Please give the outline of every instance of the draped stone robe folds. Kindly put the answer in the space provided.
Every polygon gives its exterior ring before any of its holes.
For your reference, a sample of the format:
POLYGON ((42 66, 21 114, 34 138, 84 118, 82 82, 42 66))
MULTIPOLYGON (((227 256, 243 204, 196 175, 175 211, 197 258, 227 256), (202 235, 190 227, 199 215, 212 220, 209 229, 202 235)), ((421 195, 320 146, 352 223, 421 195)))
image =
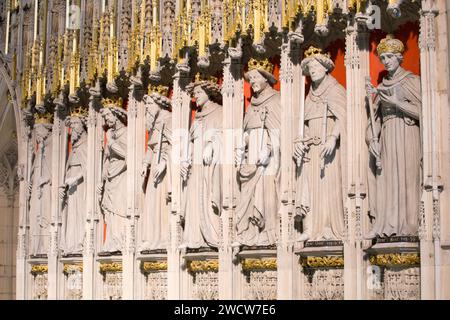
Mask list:
POLYGON ((150 133, 147 152, 144 160, 150 167, 147 185, 145 191, 145 197, 144 208, 142 216, 142 232, 141 237, 142 243, 139 251, 148 250, 167 249, 169 241, 169 217, 171 210, 170 206, 171 188, 171 159, 172 133, 171 126, 172 122, 170 112, 158 117, 152 131, 150 133), (154 173, 158 166, 163 160, 166 164, 166 170, 162 175, 160 179, 155 183, 153 177, 154 173))
POLYGON ((303 225, 304 232, 308 233, 309 239, 314 241, 327 240, 341 240, 344 229, 344 208, 345 172, 344 168, 346 147, 345 143, 346 111, 346 96, 345 89, 329 74, 315 91, 312 87, 305 101, 305 122, 303 143, 309 146, 309 150, 304 157, 299 172, 296 191, 296 203, 297 213, 305 217, 303 225), (331 155, 325 157, 325 168, 321 171, 321 159, 320 154, 323 147, 322 142, 323 138, 325 107, 328 109, 326 117, 326 139, 333 135, 337 138, 336 146, 331 155))
MULTIPOLYGON (((379 139, 381 150, 381 170, 375 170, 375 159, 371 157, 369 176, 369 196, 371 215, 376 218, 370 236, 393 236, 416 235, 418 230, 418 222, 421 185, 421 161, 422 157, 421 150, 420 127, 419 123, 421 111, 420 77, 400 68, 392 79, 384 79, 377 89, 388 96, 392 96, 402 103, 402 107, 408 111, 385 104, 377 94, 375 98, 376 113, 375 124, 376 132, 379 132, 379 139)), ((369 123, 366 138, 368 144, 372 139, 371 124, 369 123)))
POLYGON ((63 204, 62 216, 63 220, 62 227, 62 240, 61 247, 65 254, 69 254, 82 253, 85 229, 86 205, 86 186, 87 142, 87 136, 85 133, 73 146, 67 162, 65 180, 77 177, 81 177, 74 186, 67 189, 67 194, 65 202, 63 204))
POLYGON ((103 251, 108 252, 112 252, 121 251, 125 243, 125 226, 127 211, 127 179, 126 172, 127 168, 126 159, 127 128, 125 126, 114 131, 110 129, 108 133, 107 145, 105 149, 103 175, 106 179, 104 185, 104 190, 101 205, 102 210, 105 215, 106 229, 106 239, 103 247, 103 251))
POLYGON ((184 194, 185 221, 183 237, 183 242, 188 248, 213 247, 219 247, 220 217, 222 206, 222 192, 221 188, 222 180, 222 168, 221 164, 222 146, 222 106, 210 101, 196 115, 189 132, 189 147, 188 151, 192 162, 184 194), (213 151, 211 165, 203 164, 203 156, 205 148, 210 143, 213 151))
POLYGON ((31 183, 32 187, 31 191, 29 217, 30 221, 30 234, 31 238, 30 255, 35 256, 48 254, 50 239, 51 207, 50 209, 51 199, 51 183, 52 165, 51 161, 52 149, 52 141, 51 137, 47 137, 42 144, 40 142, 33 156, 31 172, 31 183))
POLYGON ((241 187, 240 201, 236 209, 237 221, 237 241, 241 244, 249 246, 259 245, 264 246, 274 244, 277 238, 277 218, 279 205, 280 153, 280 134, 281 124, 280 119, 281 109, 279 92, 269 87, 258 97, 253 97, 248 110, 244 118, 244 139, 246 147, 245 158, 239 169, 238 177, 241 187), (263 149, 270 150, 269 162, 266 166, 257 164, 263 149))

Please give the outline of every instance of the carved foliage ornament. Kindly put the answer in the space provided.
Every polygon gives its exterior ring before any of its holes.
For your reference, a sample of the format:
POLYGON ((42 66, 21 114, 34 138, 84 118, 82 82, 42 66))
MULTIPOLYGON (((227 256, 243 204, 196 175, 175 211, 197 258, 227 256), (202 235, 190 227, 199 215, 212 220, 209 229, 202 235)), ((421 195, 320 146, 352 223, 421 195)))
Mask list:
POLYGON ((166 261, 143 261, 141 265, 141 269, 143 273, 148 273, 158 271, 163 271, 167 270, 168 266, 166 261))
POLYGON ((31 274, 35 276, 39 274, 49 273, 48 272, 48 265, 42 264, 38 264, 40 265, 33 265, 31 269, 31 274))
POLYGON ((219 268, 219 264, 218 260, 193 260, 195 261, 190 261, 188 264, 188 270, 193 273, 202 272, 208 272, 212 271, 217 273, 219 268))
POLYGON ((369 260, 371 264, 379 266, 389 267, 389 266, 393 267, 412 266, 416 266, 420 265, 420 257, 418 253, 410 253, 406 254, 396 253, 392 253, 390 254, 382 254, 370 256, 369 260))
POLYGON ((81 264, 64 264, 63 271, 63 273, 67 275, 75 273, 82 273, 83 271, 83 265, 81 264))
POLYGON ((309 268, 343 268, 344 266, 344 257, 342 256, 309 256, 307 257, 302 257, 300 260, 302 267, 309 268))
POLYGON ((277 260, 276 258, 264 259, 256 259, 250 258, 252 259, 245 259, 242 264, 242 267, 244 271, 265 270, 276 270, 277 268, 277 260))
POLYGON ((111 263, 104 263, 100 264, 100 272, 104 274, 105 273, 113 273, 122 272, 122 265, 121 263, 113 262, 111 263))

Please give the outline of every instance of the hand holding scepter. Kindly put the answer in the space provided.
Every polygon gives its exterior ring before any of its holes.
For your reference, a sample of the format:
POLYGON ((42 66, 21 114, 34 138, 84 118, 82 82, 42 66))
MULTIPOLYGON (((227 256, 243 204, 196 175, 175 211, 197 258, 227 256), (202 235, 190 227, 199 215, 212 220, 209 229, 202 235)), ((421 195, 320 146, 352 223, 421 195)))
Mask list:
MULTIPOLYGON (((369 76, 367 77, 366 78, 366 96, 369 106, 369 112, 371 124, 372 138, 371 143, 377 143, 378 145, 378 141, 376 132, 374 124, 375 122, 375 118, 372 100, 372 94, 377 92, 377 89, 371 84, 371 80, 369 76)), ((378 151, 374 155, 376 159, 376 165, 377 169, 381 169, 381 158, 379 152, 379 150, 375 150, 378 151)))

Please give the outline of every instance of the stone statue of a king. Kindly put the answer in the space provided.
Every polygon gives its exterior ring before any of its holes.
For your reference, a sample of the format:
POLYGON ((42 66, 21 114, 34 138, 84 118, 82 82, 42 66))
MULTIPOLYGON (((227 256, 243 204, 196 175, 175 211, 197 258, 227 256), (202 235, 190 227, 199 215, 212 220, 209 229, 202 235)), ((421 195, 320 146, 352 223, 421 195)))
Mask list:
POLYGON ((345 174, 344 167, 345 163, 346 113, 346 94, 345 90, 330 73, 334 69, 334 64, 328 54, 323 53, 321 49, 311 46, 305 53, 301 66, 303 73, 311 78, 311 87, 304 104, 304 122, 298 125, 304 126, 303 135, 298 137, 295 142, 294 155, 298 168, 298 174, 296 193, 296 207, 297 217, 303 218, 303 229, 298 241, 311 240, 315 241, 328 240, 341 240, 344 229, 344 209, 343 192, 345 185, 345 174))
POLYGON ((242 145, 236 149, 236 163, 238 167, 238 178, 241 190, 240 199, 236 208, 237 222, 236 226, 237 232, 237 238, 233 246, 243 245, 250 246, 260 245, 265 246, 274 244, 277 238, 277 219, 279 204, 280 154, 280 134, 281 124, 280 119, 281 109, 279 92, 271 88, 277 81, 272 74, 273 66, 268 59, 258 60, 252 58, 249 62, 248 69, 244 76, 251 86, 252 90, 252 99, 244 118, 242 145))
POLYGON ((418 230, 418 219, 421 185, 421 149, 420 126, 421 104, 420 77, 402 68, 404 46, 402 42, 389 35, 377 45, 377 53, 387 72, 381 83, 375 88, 367 81, 366 88, 369 94, 374 94, 373 121, 369 120, 366 136, 366 141, 369 146, 371 157, 369 176, 369 191, 370 213, 375 218, 371 230, 365 238, 416 235, 418 230))

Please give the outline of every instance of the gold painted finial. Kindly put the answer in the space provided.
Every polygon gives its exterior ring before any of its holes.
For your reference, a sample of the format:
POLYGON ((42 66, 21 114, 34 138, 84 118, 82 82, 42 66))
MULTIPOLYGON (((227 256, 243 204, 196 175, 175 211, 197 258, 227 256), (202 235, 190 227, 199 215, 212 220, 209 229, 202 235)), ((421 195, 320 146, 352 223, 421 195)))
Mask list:
POLYGON ((377 53, 379 56, 384 53, 398 53, 402 54, 405 50, 404 44, 399 40, 395 38, 393 34, 388 34, 385 38, 381 40, 377 47, 377 53))
POLYGON ((274 68, 272 62, 271 64, 267 58, 263 60, 258 60, 253 58, 252 57, 248 63, 248 71, 255 70, 262 70, 267 72, 270 74, 272 74, 274 68))

